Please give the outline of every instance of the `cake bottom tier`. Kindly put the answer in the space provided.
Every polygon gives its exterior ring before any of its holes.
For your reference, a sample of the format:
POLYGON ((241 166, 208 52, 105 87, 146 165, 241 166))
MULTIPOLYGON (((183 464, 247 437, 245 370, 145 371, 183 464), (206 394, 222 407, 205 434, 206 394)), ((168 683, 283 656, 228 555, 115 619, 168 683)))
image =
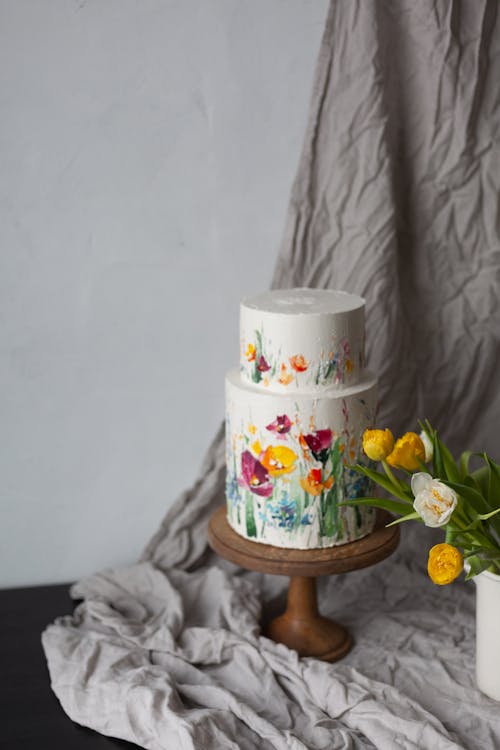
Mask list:
POLYGON ((371 481, 348 466, 357 462, 368 463, 362 451, 362 437, 364 430, 374 424, 377 401, 376 379, 368 375, 357 385, 348 389, 288 395, 263 391, 241 381, 238 371, 234 370, 226 376, 226 495, 228 520, 233 529, 245 538, 279 547, 302 549, 324 548, 351 542, 371 532, 375 521, 375 512, 372 508, 343 506, 341 502, 372 494, 371 481))

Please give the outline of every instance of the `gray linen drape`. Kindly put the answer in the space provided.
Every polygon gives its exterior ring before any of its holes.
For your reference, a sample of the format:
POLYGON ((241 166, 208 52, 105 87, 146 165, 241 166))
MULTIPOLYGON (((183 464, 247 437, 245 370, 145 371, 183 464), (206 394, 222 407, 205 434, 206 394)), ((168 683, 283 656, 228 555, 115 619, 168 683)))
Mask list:
MULTIPOLYGON (((393 0, 339 0, 331 3, 317 68, 305 143, 293 189, 284 238, 272 285, 340 288, 361 294, 367 299, 367 350, 369 366, 380 376, 381 402, 379 425, 390 425, 396 433, 416 427, 416 417, 429 417, 454 448, 485 449, 498 459, 500 290, 500 25, 497 0, 393 0)), ((79 723, 148 748, 244 749, 461 748, 498 748, 500 744, 500 706, 477 691, 474 679, 474 584, 461 582, 442 589, 431 584, 424 571, 426 550, 440 535, 417 526, 405 527, 401 547, 394 557, 370 569, 320 581, 322 610, 350 627, 357 645, 343 661, 332 665, 304 658, 258 635, 261 609, 269 612, 282 605, 285 579, 245 572, 215 559, 206 547, 206 523, 223 495, 224 466, 223 429, 219 429, 196 482, 170 510, 137 566, 100 573, 73 586, 73 597, 84 599, 72 616, 62 617, 42 634, 53 688, 68 715, 79 723)))

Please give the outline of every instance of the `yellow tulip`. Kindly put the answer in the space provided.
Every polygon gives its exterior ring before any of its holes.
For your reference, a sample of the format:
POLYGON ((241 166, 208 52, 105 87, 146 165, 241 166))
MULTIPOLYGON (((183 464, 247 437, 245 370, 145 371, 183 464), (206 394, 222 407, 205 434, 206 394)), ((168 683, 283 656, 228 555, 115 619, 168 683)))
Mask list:
POLYGON ((442 585, 449 584, 457 578, 463 569, 463 558, 461 552, 455 547, 446 543, 442 543, 434 546, 429 550, 428 569, 428 573, 431 579, 435 584, 442 585))
POLYGON ((407 432, 400 438, 396 442, 392 451, 387 457, 387 463, 396 468, 402 468, 408 471, 415 471, 421 467, 421 463, 425 463, 425 447, 420 437, 415 432, 407 432))
POLYGON ((366 429, 363 435, 363 449, 368 458, 374 461, 381 461, 387 457, 393 451, 394 445, 394 438, 392 432, 388 429, 383 430, 379 429, 366 429))

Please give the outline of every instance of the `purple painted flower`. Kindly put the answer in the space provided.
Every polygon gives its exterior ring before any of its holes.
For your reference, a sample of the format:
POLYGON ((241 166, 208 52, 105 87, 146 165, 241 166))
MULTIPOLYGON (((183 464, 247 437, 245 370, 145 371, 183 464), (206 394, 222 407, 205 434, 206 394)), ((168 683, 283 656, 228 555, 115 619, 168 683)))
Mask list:
POLYGON ((308 447, 311 451, 315 459, 323 463, 325 463, 328 458, 328 452, 331 446, 332 440, 332 431, 329 429, 321 429, 303 436, 303 439, 308 447))
POLYGON ((239 485, 245 487, 255 494, 264 497, 269 497, 273 491, 273 487, 269 475, 264 465, 247 450, 242 453, 241 460, 241 477, 239 480, 239 485))
POLYGON ((261 354, 258 361, 256 366, 258 371, 261 372, 265 372, 270 371, 271 367, 267 362, 264 356, 262 355, 261 354))
POLYGON ((277 416, 273 422, 266 426, 267 431, 276 432, 279 436, 283 436, 287 434, 290 430, 292 426, 292 423, 287 415, 277 416))

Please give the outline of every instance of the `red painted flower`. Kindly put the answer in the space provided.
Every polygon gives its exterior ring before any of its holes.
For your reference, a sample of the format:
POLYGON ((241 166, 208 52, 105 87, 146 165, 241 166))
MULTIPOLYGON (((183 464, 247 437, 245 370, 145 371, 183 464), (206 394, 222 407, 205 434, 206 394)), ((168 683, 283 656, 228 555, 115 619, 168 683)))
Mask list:
POLYGON ((307 435, 302 436, 303 440, 311 451, 315 459, 325 463, 328 457, 328 452, 331 446, 332 440, 332 431, 329 429, 321 429, 307 435))
POLYGON ((328 477, 323 483, 322 476, 322 468, 314 468, 309 471, 308 476, 299 478, 299 481, 302 487, 310 494, 314 496, 320 495, 324 489, 330 489, 334 481, 332 476, 328 477))
POLYGON ((262 355, 261 355, 257 363, 257 370, 261 372, 265 372, 270 371, 271 367, 267 362, 264 356, 262 355))
POLYGON ((239 485, 248 489, 255 494, 264 497, 269 497, 273 491, 273 487, 269 475, 264 465, 247 450, 242 453, 241 460, 241 477, 239 480, 239 485))
POLYGON ((286 435, 290 430, 292 426, 292 423, 286 414, 281 416, 277 416, 273 422, 266 426, 267 431, 275 432, 279 435, 286 435))

